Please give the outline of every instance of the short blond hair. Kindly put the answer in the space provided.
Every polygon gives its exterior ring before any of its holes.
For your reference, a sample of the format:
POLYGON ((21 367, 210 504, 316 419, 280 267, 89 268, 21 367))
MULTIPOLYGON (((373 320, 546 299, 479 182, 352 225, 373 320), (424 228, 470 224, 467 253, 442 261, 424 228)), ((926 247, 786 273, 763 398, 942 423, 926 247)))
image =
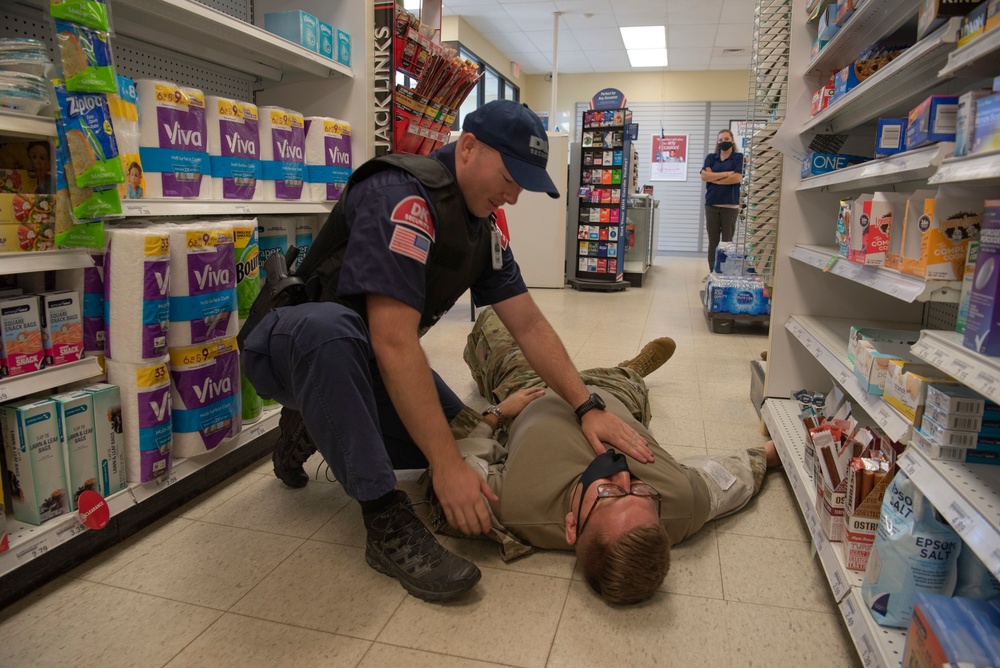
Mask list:
POLYGON ((610 604, 619 605, 635 604, 651 598, 660 587, 669 569, 670 559, 670 543, 668 533, 658 522, 633 528, 622 535, 613 543, 604 532, 597 527, 578 541, 576 552, 583 568, 585 578, 591 588, 610 604))

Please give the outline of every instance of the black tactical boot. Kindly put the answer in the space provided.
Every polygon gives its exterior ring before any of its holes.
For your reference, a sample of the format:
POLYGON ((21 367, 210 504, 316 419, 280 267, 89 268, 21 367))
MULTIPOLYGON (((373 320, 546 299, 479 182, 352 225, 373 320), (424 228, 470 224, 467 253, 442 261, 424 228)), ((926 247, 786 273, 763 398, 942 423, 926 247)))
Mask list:
POLYGON ((295 488, 304 487, 308 482, 308 476, 302 466, 317 449, 307 431, 300 413, 289 408, 283 407, 279 423, 280 435, 276 442, 272 456, 273 469, 276 477, 289 486, 295 488))
POLYGON ((386 575, 396 578, 409 593, 420 599, 433 602, 445 601, 472 589, 481 577, 481 572, 474 564, 454 554, 443 547, 414 513, 405 492, 397 490, 395 500, 381 510, 362 513, 367 532, 366 561, 372 568, 386 575))

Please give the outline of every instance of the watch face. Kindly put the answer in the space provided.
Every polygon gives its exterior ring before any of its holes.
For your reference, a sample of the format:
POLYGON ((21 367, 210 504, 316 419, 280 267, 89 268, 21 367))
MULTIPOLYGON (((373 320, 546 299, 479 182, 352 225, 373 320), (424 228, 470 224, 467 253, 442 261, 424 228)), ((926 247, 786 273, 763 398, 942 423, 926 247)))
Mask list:
POLYGON ((595 394, 591 394, 591 399, 594 403, 594 407, 604 410, 607 407, 604 401, 598 394, 594 393, 595 394))

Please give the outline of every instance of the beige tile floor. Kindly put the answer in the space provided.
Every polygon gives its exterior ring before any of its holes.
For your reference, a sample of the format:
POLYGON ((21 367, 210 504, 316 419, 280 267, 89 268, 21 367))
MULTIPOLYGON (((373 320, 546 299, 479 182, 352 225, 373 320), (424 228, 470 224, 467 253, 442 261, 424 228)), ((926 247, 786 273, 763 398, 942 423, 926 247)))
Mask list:
MULTIPOLYGON (((620 609, 606 607, 580 580, 571 554, 550 552, 505 565, 489 543, 448 539, 448 546, 481 565, 484 578, 473 595, 457 604, 431 605, 410 597, 392 580, 366 567, 363 558, 364 535, 357 506, 323 474, 301 491, 282 487, 265 461, 218 486, 116 548, 111 549, 0 612, 0 666, 350 666, 477 667, 696 666, 842 667, 860 665, 811 546, 788 483, 781 473, 770 474, 760 495, 740 514, 712 523, 673 552, 673 565, 660 594, 644 605, 620 609)), ((618 294, 536 289, 533 295, 561 335, 579 368, 612 365, 635 354, 645 340, 670 335, 679 344, 674 358, 648 380, 653 412, 652 430, 667 450, 678 457, 763 443, 749 398, 750 362, 766 348, 766 336, 749 333, 711 335, 698 300, 704 261, 692 258, 658 258, 645 287, 618 294)), ((432 364, 470 405, 484 406, 460 357, 469 326, 467 301, 462 301, 423 341, 432 364)))

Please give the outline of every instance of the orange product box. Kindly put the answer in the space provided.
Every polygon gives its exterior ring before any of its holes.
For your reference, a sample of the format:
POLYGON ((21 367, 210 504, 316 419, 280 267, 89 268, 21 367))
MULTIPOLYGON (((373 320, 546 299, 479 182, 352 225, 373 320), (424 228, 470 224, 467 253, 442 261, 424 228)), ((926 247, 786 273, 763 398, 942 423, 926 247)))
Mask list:
POLYGON ((981 190, 946 186, 939 189, 935 197, 924 199, 923 205, 919 210, 915 204, 908 212, 904 231, 903 248, 900 271, 930 280, 959 281, 963 279, 969 239, 979 239, 986 193, 981 190))

